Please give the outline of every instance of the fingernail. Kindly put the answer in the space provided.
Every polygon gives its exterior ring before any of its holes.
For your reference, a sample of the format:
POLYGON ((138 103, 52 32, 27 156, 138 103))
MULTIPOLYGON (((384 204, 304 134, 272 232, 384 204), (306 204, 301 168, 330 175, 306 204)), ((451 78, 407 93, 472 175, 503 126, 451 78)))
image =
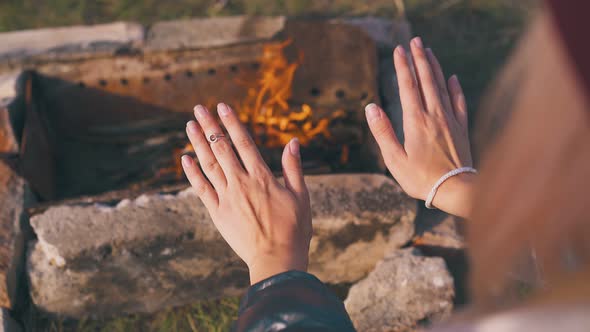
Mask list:
POLYGON ((368 105, 367 105, 365 109, 367 118, 370 121, 380 118, 380 111, 377 105, 373 103, 372 103, 368 105))
POLYGON ((289 149, 291 154, 296 157, 299 158, 300 154, 300 143, 298 138, 294 138, 290 141, 289 145, 289 149))
POLYGON ((197 131, 196 123, 192 120, 187 123, 187 130, 190 134, 194 134, 198 132, 197 131))
POLYGON ((459 83, 457 75, 452 75, 449 80, 449 85, 452 86, 453 89, 457 89, 459 87, 459 83))
POLYGON ((426 51, 429 56, 434 57, 434 54, 431 48, 427 48, 426 51))
POLYGON ((206 109, 201 105, 198 105, 194 107, 195 115, 198 117, 196 118, 201 118, 205 117, 208 113, 206 109))
POLYGON ((423 42, 421 38, 422 37, 418 37, 414 38, 412 42, 414 43, 414 45, 420 48, 423 48, 423 42))
POLYGON ((183 155, 181 158, 182 165, 185 167, 190 167, 191 165, 191 157, 190 157, 187 155, 183 155))
POLYGON ((231 113, 231 109, 225 104, 223 103, 219 103, 217 107, 218 113, 221 116, 226 116, 230 114, 231 113))
POLYGON ((401 45, 399 45, 396 49, 395 51, 398 55, 403 56, 407 55, 406 54, 404 47, 401 45))

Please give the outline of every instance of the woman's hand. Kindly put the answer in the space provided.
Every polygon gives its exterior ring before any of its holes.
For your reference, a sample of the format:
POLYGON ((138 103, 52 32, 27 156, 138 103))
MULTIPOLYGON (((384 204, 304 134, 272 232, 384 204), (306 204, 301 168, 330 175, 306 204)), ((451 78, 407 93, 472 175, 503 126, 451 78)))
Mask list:
POLYGON ((195 115, 199 123, 191 120, 187 125, 187 133, 202 168, 189 156, 182 156, 183 168, 192 186, 208 210, 217 229, 236 253, 248 266, 252 284, 279 273, 291 270, 307 271, 309 245, 312 233, 311 214, 309 197, 302 173, 298 141, 294 138, 284 149, 282 160, 285 185, 280 184, 274 177, 264 161, 250 136, 230 107, 224 104, 218 104, 218 113, 230 137, 222 137, 212 143, 210 138, 223 133, 215 118, 202 106, 195 107, 195 115), (231 141, 239 154, 239 159, 233 151, 231 141))
MULTIPOLYGON (((412 197, 424 200, 436 182, 448 172, 461 167, 472 167, 472 160, 468 132, 467 109, 464 94, 456 76, 452 76, 447 83, 440 65, 438 61, 430 49, 425 49, 420 38, 414 38, 411 43, 411 56, 400 46, 393 52, 400 92, 400 97, 403 110, 403 123, 405 142, 403 146, 399 142, 387 115, 375 104, 367 105, 366 115, 371 130, 377 141, 388 169, 406 192, 412 197), (415 69, 415 77, 411 69, 412 58, 415 69)), ((434 206, 446 212, 463 217, 468 217, 471 201, 471 195, 475 174, 461 174, 446 181, 439 189, 433 201, 434 206)))

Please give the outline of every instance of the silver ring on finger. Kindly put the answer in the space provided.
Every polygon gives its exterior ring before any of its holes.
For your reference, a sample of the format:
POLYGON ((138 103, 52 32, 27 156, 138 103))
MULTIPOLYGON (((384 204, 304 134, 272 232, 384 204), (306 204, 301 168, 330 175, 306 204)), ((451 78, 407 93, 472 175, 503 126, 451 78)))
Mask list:
POLYGON ((208 138, 208 139, 211 145, 212 144, 219 142, 222 139, 226 137, 225 135, 220 133, 215 133, 217 134, 211 134, 208 138))

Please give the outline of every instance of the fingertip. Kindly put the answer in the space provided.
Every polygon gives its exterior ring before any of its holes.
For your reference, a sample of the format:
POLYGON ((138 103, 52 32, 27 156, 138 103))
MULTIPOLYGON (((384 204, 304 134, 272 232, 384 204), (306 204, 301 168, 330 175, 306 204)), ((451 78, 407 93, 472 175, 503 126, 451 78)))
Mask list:
POLYGON ((296 137, 292 139, 291 140, 288 145, 289 151, 293 157, 300 158, 300 142, 298 138, 296 137))
POLYGON ((423 49, 423 42, 421 37, 417 36, 418 37, 413 38, 411 42, 414 46, 420 49, 423 49))
POLYGON ((401 45, 399 45, 394 52, 393 60, 395 70, 398 75, 402 72, 408 72, 412 69, 410 69, 411 56, 405 48, 401 45))
POLYGON ((194 110, 195 117, 198 119, 201 119, 207 115, 208 113, 207 109, 203 106, 199 104, 200 105, 196 105, 193 110, 194 110))
POLYGON ((187 169, 193 166, 194 161, 191 157, 187 155, 183 155, 181 158, 181 162, 184 168, 187 169))
POLYGON ((303 170, 301 164, 300 151, 300 144, 298 138, 293 138, 285 147, 282 158, 283 177, 284 177, 286 188, 293 192, 295 194, 301 199, 306 190, 303 175, 303 170))
POLYGON ((462 95, 463 93, 462 89, 458 76, 455 74, 451 76, 448 81, 449 89, 451 90, 451 94, 456 95, 462 95))
POLYGON ((417 62, 419 59, 423 59, 425 61, 429 63, 429 56, 427 50, 424 46, 421 38, 419 37, 415 37, 411 42, 411 58, 415 66, 418 66, 417 62))
POLYGON ((229 116, 232 112, 231 108, 226 104, 224 103, 219 103, 217 106, 218 114, 223 117, 225 117, 229 116))
POLYGON ((294 136, 285 146, 283 152, 282 160, 283 166, 290 166, 295 163, 299 165, 300 157, 300 142, 298 138, 294 136))
POLYGON ((457 85, 458 81, 458 78, 456 74, 453 74, 449 79, 449 85, 452 86, 453 86, 457 85))
POLYGON ((380 119, 381 115, 381 111, 380 107, 376 104, 374 103, 370 103, 365 107, 365 111, 368 122, 372 122, 380 119))
POLYGON ((186 127, 187 133, 193 135, 198 133, 198 129, 197 125, 195 121, 191 120, 192 121, 187 122, 186 127))

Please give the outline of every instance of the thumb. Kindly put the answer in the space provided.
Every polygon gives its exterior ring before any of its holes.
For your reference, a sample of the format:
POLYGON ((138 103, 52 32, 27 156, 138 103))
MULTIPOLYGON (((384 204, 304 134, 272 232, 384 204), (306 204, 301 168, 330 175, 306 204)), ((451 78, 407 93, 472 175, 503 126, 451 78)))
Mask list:
POLYGON ((283 174, 286 188, 295 194, 297 198, 300 202, 304 202, 305 198, 307 195, 307 188, 305 184, 302 170, 300 152, 300 144, 298 138, 294 138, 285 146, 282 157, 282 162, 283 174))
POLYGON ((388 117, 380 107, 373 103, 366 106, 366 113, 367 121, 370 129, 380 149, 384 159, 387 165, 390 166, 393 160, 399 160, 406 155, 404 148, 400 143, 395 133, 391 123, 388 117))

